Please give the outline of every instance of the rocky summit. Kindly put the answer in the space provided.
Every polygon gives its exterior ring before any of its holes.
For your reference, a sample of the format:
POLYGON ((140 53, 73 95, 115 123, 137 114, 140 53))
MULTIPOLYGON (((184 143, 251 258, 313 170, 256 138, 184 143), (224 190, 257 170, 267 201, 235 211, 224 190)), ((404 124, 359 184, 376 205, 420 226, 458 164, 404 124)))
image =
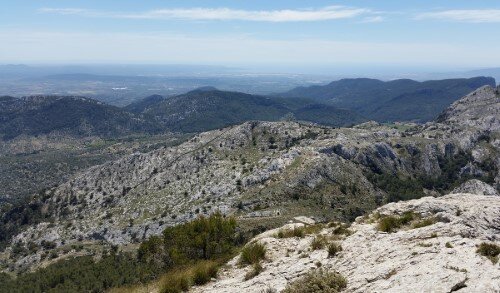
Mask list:
POLYGON ((346 292, 500 292, 500 266, 477 252, 482 243, 491 243, 500 241, 500 197, 460 193, 436 198, 429 197, 403 202, 389 204, 379 208, 367 216, 358 218, 343 235, 338 235, 338 225, 325 226, 315 233, 302 237, 279 238, 279 232, 312 225, 295 222, 264 233, 251 240, 266 246, 266 258, 262 263, 262 272, 249 280, 245 277, 252 268, 239 266, 240 255, 230 261, 217 280, 205 286, 196 288, 192 292, 276 292, 285 289, 288 284, 300 279, 302 275, 320 268, 340 272, 347 280, 346 292), (388 232, 380 231, 380 222, 389 217, 399 217, 403 215, 412 215, 416 220, 394 231, 388 232), (317 239, 327 239, 342 248, 339 252, 332 256, 327 247, 319 248, 313 245, 317 239))

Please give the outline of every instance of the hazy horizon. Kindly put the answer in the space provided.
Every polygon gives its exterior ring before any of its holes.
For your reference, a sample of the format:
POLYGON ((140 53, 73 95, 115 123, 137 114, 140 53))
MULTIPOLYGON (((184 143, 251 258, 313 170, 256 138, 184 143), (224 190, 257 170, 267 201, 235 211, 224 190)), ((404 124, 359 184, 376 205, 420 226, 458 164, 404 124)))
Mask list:
POLYGON ((478 75, 490 75, 494 78, 500 71, 500 67, 439 67, 392 65, 381 64, 377 65, 349 64, 298 65, 292 64, 273 64, 269 65, 263 64, 196 64, 152 63, 90 63, 86 62, 78 63, 41 63, 0 63, 0 70, 10 71, 23 70, 32 71, 39 70, 40 75, 61 74, 83 74, 106 75, 154 76, 191 75, 195 74, 208 75, 297 75, 318 76, 336 78, 362 77, 383 79, 412 78, 419 80, 438 78, 463 77, 471 77, 476 71, 478 75))

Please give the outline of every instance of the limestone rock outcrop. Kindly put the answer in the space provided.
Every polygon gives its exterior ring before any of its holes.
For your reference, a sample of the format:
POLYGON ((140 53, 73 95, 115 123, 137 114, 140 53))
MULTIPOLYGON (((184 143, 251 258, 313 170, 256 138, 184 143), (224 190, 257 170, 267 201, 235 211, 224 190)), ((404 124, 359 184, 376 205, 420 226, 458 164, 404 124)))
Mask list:
POLYGON ((378 209, 367 217, 360 217, 349 229, 352 234, 339 239, 334 232, 335 228, 324 228, 316 235, 308 235, 304 237, 278 238, 273 236, 280 230, 303 225, 302 223, 291 224, 273 231, 268 231, 254 239, 267 247, 267 260, 262 262, 263 271, 253 278, 245 281, 245 275, 252 267, 238 267, 238 257, 229 262, 227 267, 217 280, 202 287, 195 288, 193 292, 262 292, 281 291, 290 283, 309 271, 319 267, 340 272, 347 280, 347 292, 500 292, 500 265, 477 253, 478 246, 482 243, 500 244, 500 197, 464 193, 447 195, 439 198, 427 197, 416 200, 388 204, 378 209), (382 232, 377 229, 378 221, 385 216, 399 216, 410 212, 418 216, 420 220, 433 219, 425 226, 406 226, 392 233, 382 232), (319 235, 328 238, 342 246, 342 251, 330 258, 326 249, 313 250, 310 243, 319 235))
POLYGON ((482 195, 487 195, 498 196, 500 195, 497 190, 488 184, 476 179, 471 179, 460 186, 454 189, 452 193, 468 193, 482 195))

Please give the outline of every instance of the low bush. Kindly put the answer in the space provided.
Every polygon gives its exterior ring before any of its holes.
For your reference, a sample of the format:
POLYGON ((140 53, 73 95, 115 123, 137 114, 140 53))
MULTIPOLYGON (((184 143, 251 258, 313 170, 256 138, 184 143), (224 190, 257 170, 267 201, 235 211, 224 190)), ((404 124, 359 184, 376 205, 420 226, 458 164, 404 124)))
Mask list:
POLYGON ((264 245, 256 242, 255 243, 251 243, 245 246, 242 250, 240 257, 240 263, 244 265, 254 264, 258 263, 265 258, 266 253, 266 249, 264 245))
POLYGON ((385 232, 389 232, 387 233, 393 232, 401 227, 400 223, 397 217, 393 216, 386 216, 388 217, 383 217, 383 218, 379 220, 378 226, 378 230, 385 232))
POLYGON ((300 238, 304 237, 305 233, 304 232, 303 227, 295 227, 297 228, 289 229, 283 229, 279 230, 276 236, 278 238, 287 238, 296 237, 300 238))
POLYGON ((160 281, 160 293, 179 293, 184 292, 189 290, 190 284, 190 278, 189 274, 185 271, 177 271, 166 274, 160 281))
POLYGON ((347 287, 347 280, 340 274, 336 272, 330 272, 322 269, 318 269, 308 273, 307 274, 288 285, 282 293, 319 293, 323 292, 332 293, 340 292, 347 287))
POLYGON ((332 257, 336 256, 339 252, 343 250, 341 245, 336 243, 330 243, 328 247, 328 256, 331 257, 332 257))
POLYGON ((160 278, 159 284, 161 293, 178 293, 188 291, 191 285, 202 285, 208 283, 212 278, 216 278, 221 261, 222 260, 214 261, 206 261, 202 260, 190 265, 184 266, 183 268, 169 271, 160 278))
POLYGON ((495 264, 498 262, 500 251, 500 246, 492 243, 481 243, 476 252, 479 254, 488 258, 495 264))
POLYGON ((296 227, 292 229, 282 229, 276 234, 276 238, 288 238, 295 237, 302 238, 306 235, 317 233, 324 227, 320 224, 315 224, 317 225, 309 225, 300 227, 296 227))
POLYGON ((425 218, 427 219, 423 219, 412 224, 412 228, 416 229, 432 225, 436 223, 438 221, 434 218, 425 218))
POLYGON ((385 232, 391 233, 396 231, 403 226, 407 225, 412 221, 418 217, 412 212, 407 212, 400 216, 388 216, 382 217, 379 221, 378 226, 378 230, 385 232))
POLYGON ((217 263, 210 261, 206 262, 204 262, 200 263, 193 268, 193 283, 196 285, 202 285, 209 282, 212 278, 216 278, 217 276, 218 271, 218 267, 217 263))
POLYGON ((251 279, 260 274, 263 270, 263 268, 261 264, 259 263, 257 263, 252 266, 252 269, 245 274, 245 281, 251 279))
POLYGON ((333 234, 338 235, 350 235, 352 233, 351 230, 347 229, 349 228, 349 225, 344 224, 340 224, 340 225, 336 227, 333 231, 333 234))
POLYGON ((320 235, 318 236, 317 236, 312 240, 311 245, 312 250, 318 250, 324 248, 324 245, 325 247, 327 241, 326 240, 324 236, 320 235))

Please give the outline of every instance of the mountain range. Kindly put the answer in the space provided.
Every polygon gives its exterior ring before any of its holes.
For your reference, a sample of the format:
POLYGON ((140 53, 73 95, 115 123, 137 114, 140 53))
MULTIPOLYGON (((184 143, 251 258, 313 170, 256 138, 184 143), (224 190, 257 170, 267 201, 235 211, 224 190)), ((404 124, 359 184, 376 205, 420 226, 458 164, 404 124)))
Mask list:
POLYGON ((205 87, 180 95, 169 97, 157 95, 150 96, 122 108, 110 105, 88 98, 69 96, 33 96, 21 98, 7 97, 0 97, 0 134, 3 139, 11 139, 21 135, 37 135, 54 133, 79 137, 89 136, 110 137, 117 137, 135 134, 152 134, 164 132, 180 132, 189 133, 206 131, 253 120, 269 121, 294 120, 310 122, 330 126, 348 126, 371 120, 382 122, 409 121, 416 122, 426 122, 435 119, 440 112, 460 97, 480 86, 486 85, 495 86, 494 78, 477 77, 469 79, 456 79, 420 82, 402 79, 387 82, 371 79, 345 79, 323 86, 303 87, 275 96, 265 96, 218 90, 212 87, 205 87))
POLYGON ((350 79, 344 79, 320 86, 299 87, 278 95, 282 97, 297 97, 308 98, 337 107, 352 110, 372 120, 383 122, 405 121, 426 122, 435 119, 440 112, 453 102, 470 92, 484 85, 496 86, 495 79, 490 77, 476 77, 467 79, 453 79, 435 80, 420 82, 408 79, 402 79, 387 81, 366 78, 350 79))
POLYGON ((252 120, 271 121, 277 121, 283 119, 295 119, 332 126, 343 126, 355 124, 366 121, 362 116, 348 110, 339 109, 333 106, 319 104, 307 99, 287 99, 253 95, 237 92, 222 91, 208 86, 182 95, 161 99, 157 96, 152 96, 124 108, 151 117, 172 131, 191 132, 197 132, 224 127, 252 120))

